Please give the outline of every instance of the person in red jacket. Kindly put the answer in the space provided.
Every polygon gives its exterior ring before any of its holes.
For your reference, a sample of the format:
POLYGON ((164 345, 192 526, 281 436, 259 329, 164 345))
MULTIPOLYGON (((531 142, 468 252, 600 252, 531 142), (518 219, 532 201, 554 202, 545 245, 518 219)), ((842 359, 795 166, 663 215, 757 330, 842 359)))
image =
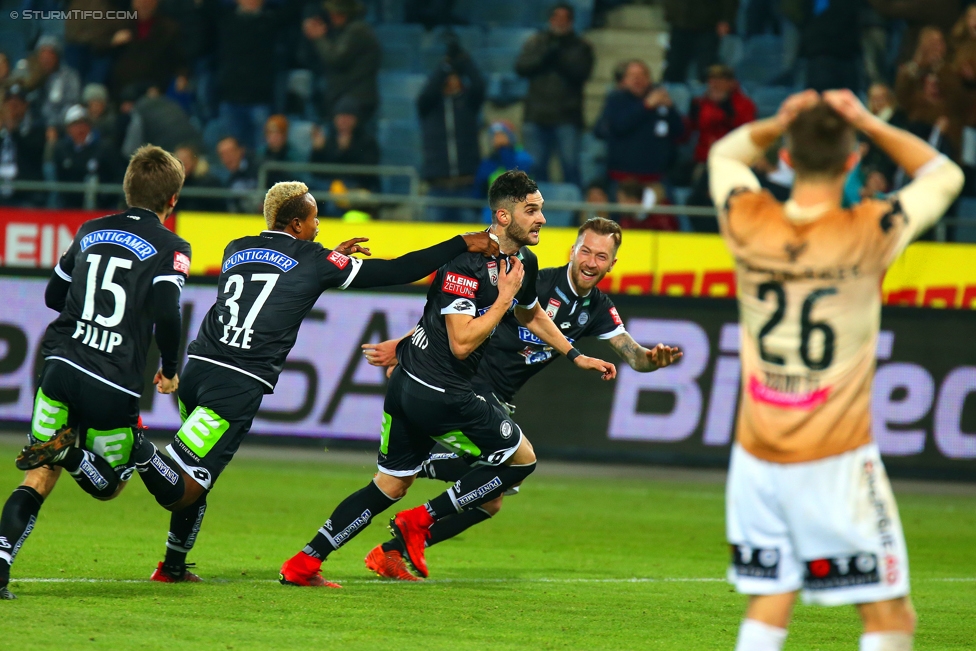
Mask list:
POLYGON ((712 205, 708 193, 708 182, 706 166, 709 151, 714 143, 736 128, 756 119, 757 115, 756 105, 741 89, 731 68, 724 65, 712 65, 707 72, 707 90, 702 96, 693 98, 686 121, 686 134, 697 132, 698 138, 693 155, 694 168, 692 176, 693 192, 688 201, 692 205, 712 205))

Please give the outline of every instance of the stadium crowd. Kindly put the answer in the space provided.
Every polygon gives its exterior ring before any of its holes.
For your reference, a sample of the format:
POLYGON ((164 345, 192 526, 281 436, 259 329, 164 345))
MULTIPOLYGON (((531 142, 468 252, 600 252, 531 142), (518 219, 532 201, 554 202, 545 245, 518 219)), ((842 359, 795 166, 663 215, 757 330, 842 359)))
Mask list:
MULTIPOLYGON (((866 97, 871 112, 922 137, 972 173, 976 164, 976 6, 953 0, 661 0, 670 31, 662 79, 655 79, 647 62, 637 58, 617 63, 598 118, 587 126, 584 88, 594 71, 595 55, 585 30, 603 25, 620 0, 578 0, 553 6, 540 2, 498 3, 497 11, 526 6, 514 60, 484 34, 476 47, 469 35, 481 27, 477 4, 456 0, 434 2, 371 0, 24 0, 3 10, 75 11, 63 19, 0 22, 0 206, 81 207, 81 194, 14 191, 9 180, 39 180, 120 182, 129 155, 147 141, 176 153, 186 168, 188 187, 257 188, 259 167, 266 161, 365 165, 415 163, 429 195, 483 199, 492 180, 509 168, 528 169, 550 198, 645 205, 674 203, 710 206, 705 162, 711 145, 737 126, 768 114, 793 88, 850 88, 866 97), (423 25, 425 52, 398 41, 391 25, 423 25), (128 10, 133 19, 82 19, 80 11, 128 10), (493 119, 490 107, 520 105, 520 120, 493 119), (402 96, 390 97, 390 85, 414 85, 402 96)), ((869 142, 861 142, 861 162, 848 179, 845 201, 893 191, 907 182, 904 172, 869 142)), ((314 189, 336 192, 403 192, 394 178, 325 172, 297 175, 314 189)), ((668 215, 610 214, 626 228, 714 230, 711 220, 685 221, 668 215)), ((780 198, 786 197, 793 175, 773 149, 755 167, 764 185, 780 198)), ((186 197, 179 203, 183 210, 254 211, 251 200, 186 197)), ((473 209, 430 208, 428 219, 478 222, 483 217, 473 209)), ((267 183, 294 178, 297 174, 271 170, 267 183)), ((100 207, 114 207, 119 197, 99 195, 100 207)), ((330 203, 321 208, 331 215, 342 209, 330 203)), ((971 178, 965 194, 976 196, 971 178)))

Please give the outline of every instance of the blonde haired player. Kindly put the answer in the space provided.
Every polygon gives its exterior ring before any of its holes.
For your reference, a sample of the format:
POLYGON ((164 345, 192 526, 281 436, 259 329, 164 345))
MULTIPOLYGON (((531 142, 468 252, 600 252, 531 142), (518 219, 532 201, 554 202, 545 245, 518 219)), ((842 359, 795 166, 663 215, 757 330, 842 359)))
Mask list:
POLYGON ((886 270, 911 241, 937 221, 961 191, 964 176, 958 167, 921 140, 872 116, 850 91, 806 92, 787 98, 775 117, 742 126, 714 145, 709 156, 710 189, 718 210, 721 233, 736 260, 741 329, 742 396, 727 486, 727 533, 732 553, 729 580, 750 599, 738 638, 736 651, 780 651, 796 597, 801 590, 806 601, 822 605, 856 605, 864 625, 860 651, 910 651, 916 618, 910 602, 907 552, 895 501, 871 431, 870 401, 881 306, 880 285, 886 270), (869 200, 848 209, 840 208, 845 177, 856 163, 855 130, 861 131, 915 179, 887 200, 869 200), (761 188, 748 165, 785 134, 784 158, 797 172, 790 199, 781 204, 761 188))

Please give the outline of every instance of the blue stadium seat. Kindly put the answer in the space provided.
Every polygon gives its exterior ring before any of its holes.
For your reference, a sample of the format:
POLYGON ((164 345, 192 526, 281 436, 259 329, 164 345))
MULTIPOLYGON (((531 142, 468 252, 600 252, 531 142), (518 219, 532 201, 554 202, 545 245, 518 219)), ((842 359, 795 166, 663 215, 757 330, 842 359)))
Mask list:
POLYGON ((513 72, 501 73, 496 72, 487 74, 487 97, 490 101, 499 106, 507 106, 523 99, 528 91, 528 80, 519 76, 513 72))
POLYGON ((415 99, 396 96, 382 96, 380 101, 378 117, 388 119, 417 121, 418 117, 415 99))
POLYGON ((582 133, 580 155, 580 172, 583 183, 588 184, 594 181, 603 180, 606 176, 607 146, 605 141, 597 138, 590 131, 582 133))
POLYGON ((790 87, 776 86, 761 86, 753 89, 750 96, 757 106, 758 117, 761 118, 769 117, 775 114, 782 103, 793 91, 790 87))
POLYGON ((12 30, 5 29, 0 32, 0 51, 6 54, 8 58, 11 70, 13 69, 18 60, 23 59, 27 52, 26 41, 24 36, 21 32, 12 30))
POLYGON ((665 83, 663 85, 671 97, 675 107, 682 115, 687 115, 689 110, 692 97, 691 91, 687 84, 679 83, 665 83))
POLYGON ((380 71, 378 79, 379 92, 381 97, 400 97, 415 100, 426 82, 427 76, 423 74, 392 71, 380 71))
MULTIPOLYGON (((573 184, 544 182, 539 182, 538 185, 545 201, 549 202, 564 201, 571 201, 575 202, 582 201, 582 195, 579 187, 573 184)), ((559 210, 543 210, 548 226, 566 227, 576 225, 576 215, 573 211, 559 210)))
POLYGON ((741 59, 736 67, 738 78, 742 81, 763 84, 767 83, 781 73, 783 56, 783 45, 781 37, 773 35, 756 35, 744 43, 741 59))
POLYGON ((374 30, 382 48, 382 61, 381 68, 385 70, 420 71, 420 55, 424 34, 424 30, 421 25, 405 24, 383 24, 374 26, 374 30))
POLYGON ((380 119, 378 123, 378 138, 381 154, 381 163, 391 165, 409 165, 418 168, 422 165, 422 147, 420 130, 416 121, 408 120, 380 119))
POLYGON ((531 28, 517 28, 509 27, 499 28, 497 27, 488 29, 484 46, 489 47, 513 49, 520 51, 527 40, 538 31, 531 28))
POLYGON ((964 222, 956 227, 955 237, 955 241, 967 243, 976 243, 976 198, 961 198, 959 202, 957 218, 964 222))
POLYGON ((520 52, 520 48, 504 47, 489 47, 479 49, 472 53, 472 57, 484 74, 495 72, 500 73, 506 73, 513 72, 516 60, 520 52))
POLYGON ((470 24, 481 25, 522 26, 533 26, 537 23, 536 12, 537 7, 531 2, 524 0, 458 0, 455 11, 455 15, 466 18, 470 24))

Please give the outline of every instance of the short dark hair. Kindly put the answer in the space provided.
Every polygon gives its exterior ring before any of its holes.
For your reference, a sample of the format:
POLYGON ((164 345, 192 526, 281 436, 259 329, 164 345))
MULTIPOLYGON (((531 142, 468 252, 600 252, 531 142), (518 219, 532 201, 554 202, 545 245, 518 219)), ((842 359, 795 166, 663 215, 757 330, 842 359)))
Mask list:
POLYGON ((139 207, 162 213, 166 211, 170 198, 179 194, 184 182, 184 169, 181 161, 160 147, 147 144, 142 146, 133 153, 124 176, 123 187, 127 205, 131 207, 139 207))
POLYGON ((615 250, 618 249, 622 241, 622 230, 618 223, 612 220, 601 217, 594 217, 589 219, 580 226, 578 232, 578 238, 583 235, 586 231, 593 231, 599 235, 608 236, 612 236, 615 250))
POLYGON ((488 195, 489 205, 493 214, 500 208, 509 207, 504 204, 513 205, 525 200, 528 195, 538 191, 538 186, 525 172, 517 169, 508 171, 498 176, 490 186, 488 195))
POLYGON ((551 17, 556 11, 561 9, 566 10, 569 14, 571 19, 575 19, 575 7, 571 4, 567 2, 561 2, 556 4, 550 9, 549 16, 551 17))
POLYGON ((786 143, 794 170, 801 176, 837 177, 843 174, 848 156, 852 153, 856 141, 854 128, 839 114, 823 101, 800 113, 789 126, 786 136, 786 143))
POLYGON ((645 187, 641 182, 633 179, 628 179, 618 183, 617 190, 618 195, 622 195, 634 199, 640 200, 643 198, 645 187))

